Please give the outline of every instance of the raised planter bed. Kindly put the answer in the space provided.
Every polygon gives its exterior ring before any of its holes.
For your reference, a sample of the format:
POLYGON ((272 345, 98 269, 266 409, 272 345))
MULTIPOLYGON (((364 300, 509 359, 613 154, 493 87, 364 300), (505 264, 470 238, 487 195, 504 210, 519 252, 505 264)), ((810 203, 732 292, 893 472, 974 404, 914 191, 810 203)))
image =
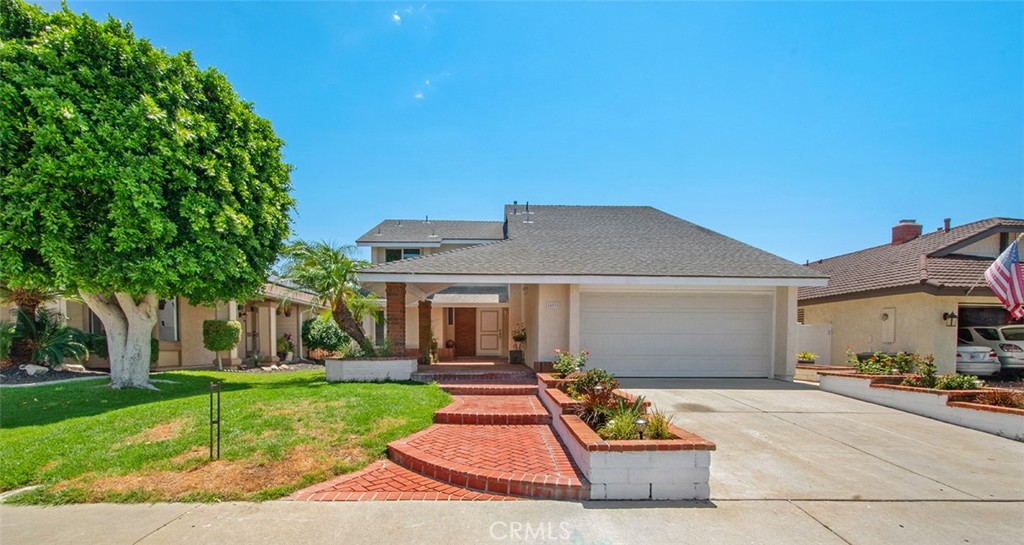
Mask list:
POLYGON ((330 359, 326 360, 326 381, 331 382, 376 382, 389 380, 394 381, 407 381, 417 369, 417 362, 415 358, 369 358, 365 359, 344 359, 338 360, 330 359))
MULTIPOLYGON (((538 375, 540 399, 552 416, 552 424, 576 465, 590 483, 590 500, 704 500, 710 497, 709 477, 711 452, 716 448, 713 443, 675 426, 670 428, 675 438, 659 440, 604 440, 582 420, 570 412, 578 403, 556 387, 546 387, 548 380, 558 381, 549 375, 543 376, 538 375)), ((633 399, 626 392, 614 392, 626 398, 633 399)))
POLYGON ((809 363, 797 363, 795 372, 794 379, 803 381, 814 382, 818 382, 818 371, 835 371, 850 372, 855 371, 853 367, 842 366, 824 365, 809 363))
POLYGON ((822 390, 898 409, 969 428, 1017 440, 1024 441, 1024 410, 970 402, 983 390, 939 390, 911 387, 899 385, 904 377, 891 375, 868 375, 846 372, 819 372, 819 385, 822 390))

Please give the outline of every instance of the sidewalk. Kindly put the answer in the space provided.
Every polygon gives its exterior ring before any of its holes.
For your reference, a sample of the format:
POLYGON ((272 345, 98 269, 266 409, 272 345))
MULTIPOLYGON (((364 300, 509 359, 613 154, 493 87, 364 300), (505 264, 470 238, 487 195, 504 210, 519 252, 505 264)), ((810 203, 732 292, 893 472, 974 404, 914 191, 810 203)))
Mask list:
POLYGON ((332 503, 279 501, 259 503, 123 505, 98 504, 43 508, 0 506, 0 542, 6 544, 143 545, 174 544, 196 545, 257 544, 347 545, 368 544, 441 544, 544 543, 578 545, 733 544, 826 545, 935 544, 1018 544, 1024 502, 978 502, 731 501, 717 500, 710 502, 564 502, 542 501, 498 502, 360 502, 332 503))

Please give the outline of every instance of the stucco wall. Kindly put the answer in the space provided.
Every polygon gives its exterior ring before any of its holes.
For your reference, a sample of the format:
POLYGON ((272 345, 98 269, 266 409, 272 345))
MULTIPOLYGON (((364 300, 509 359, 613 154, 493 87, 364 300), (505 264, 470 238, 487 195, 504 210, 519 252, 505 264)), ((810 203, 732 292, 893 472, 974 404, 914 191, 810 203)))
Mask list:
POLYGON ((947 327, 941 316, 946 312, 956 312, 959 304, 991 304, 997 301, 992 297, 940 296, 922 293, 913 293, 801 306, 804 311, 804 324, 832 324, 832 338, 831 355, 833 364, 840 364, 846 360, 845 350, 848 345, 856 352, 917 352, 923 354, 933 354, 940 373, 954 372, 955 368, 956 327, 947 327), (895 309, 894 324, 895 328, 893 343, 882 342, 884 322, 881 318, 883 309, 895 309))
POLYGON ((528 285, 523 287, 522 298, 523 296, 524 320, 527 330, 527 336, 528 338, 525 353, 525 360, 527 364, 531 365, 535 362, 540 360, 540 327, 538 314, 540 297, 540 286, 536 285, 528 285))
POLYGON ((569 285, 563 284, 544 284, 529 287, 538 291, 537 308, 537 323, 539 330, 536 336, 538 353, 536 361, 554 361, 554 349, 569 350, 569 285))
POLYGON ((797 287, 777 287, 775 296, 774 325, 775 330, 774 339, 773 372, 775 378, 783 380, 792 380, 795 375, 797 344, 796 318, 797 304, 797 287))
POLYGON ((213 365, 215 357, 214 353, 206 349, 203 344, 203 337, 202 328, 204 320, 216 319, 216 309, 211 307, 193 306, 184 298, 180 298, 179 303, 179 337, 181 349, 181 367, 201 367, 213 365))

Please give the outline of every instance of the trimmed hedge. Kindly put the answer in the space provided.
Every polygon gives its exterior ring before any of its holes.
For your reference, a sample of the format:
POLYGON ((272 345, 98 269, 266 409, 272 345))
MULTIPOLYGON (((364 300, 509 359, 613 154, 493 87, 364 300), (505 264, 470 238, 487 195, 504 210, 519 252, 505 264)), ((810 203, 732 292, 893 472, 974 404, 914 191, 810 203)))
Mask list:
POLYGON ((241 341, 242 327, 240 322, 232 320, 204 320, 203 325, 203 337, 204 347, 216 353, 231 350, 241 341))

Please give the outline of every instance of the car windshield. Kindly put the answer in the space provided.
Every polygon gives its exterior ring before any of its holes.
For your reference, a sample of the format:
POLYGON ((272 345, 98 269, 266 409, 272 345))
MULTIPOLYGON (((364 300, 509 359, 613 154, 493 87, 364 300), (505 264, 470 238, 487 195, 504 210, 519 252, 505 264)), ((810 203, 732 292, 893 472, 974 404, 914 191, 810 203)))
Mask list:
POLYGON ((1005 340, 1018 341, 1024 340, 1024 325, 1019 327, 1012 327, 1002 328, 1001 332, 1005 340))

